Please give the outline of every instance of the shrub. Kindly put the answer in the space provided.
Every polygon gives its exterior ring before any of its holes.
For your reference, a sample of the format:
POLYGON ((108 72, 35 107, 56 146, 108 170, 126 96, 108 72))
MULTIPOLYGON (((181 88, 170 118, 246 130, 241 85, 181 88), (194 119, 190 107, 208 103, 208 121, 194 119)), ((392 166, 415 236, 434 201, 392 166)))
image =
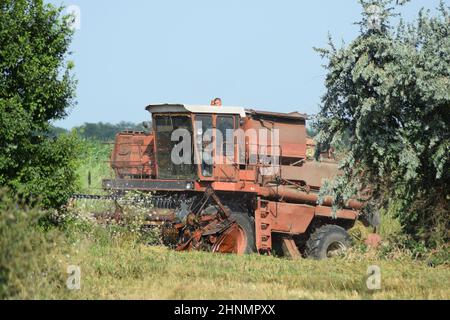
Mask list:
POLYGON ((40 225, 40 220, 45 214, 41 210, 30 208, 17 202, 17 200, 10 197, 8 192, 4 190, 0 190, 0 299, 8 299, 18 297, 34 297, 37 291, 43 287, 52 286, 57 289, 61 287, 64 283, 62 278, 62 274, 53 260, 52 252, 54 252, 57 243, 61 241, 61 236, 58 231, 54 229, 50 231, 44 232, 40 225))

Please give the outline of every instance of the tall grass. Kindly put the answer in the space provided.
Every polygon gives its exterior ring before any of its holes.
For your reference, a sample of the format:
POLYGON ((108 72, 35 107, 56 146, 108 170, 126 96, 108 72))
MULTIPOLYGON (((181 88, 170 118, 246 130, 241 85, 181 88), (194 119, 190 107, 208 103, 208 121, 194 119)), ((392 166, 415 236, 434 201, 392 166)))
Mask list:
POLYGON ((19 297, 24 298, 34 298, 41 292, 46 290, 58 292, 63 283, 63 275, 60 271, 54 255, 55 250, 62 253, 69 248, 59 247, 63 240, 62 234, 58 230, 53 228, 49 229, 45 228, 44 218, 45 213, 37 209, 29 208, 15 199, 11 198, 5 190, 0 190, 0 299, 19 297))
POLYGON ((83 152, 80 158, 80 165, 77 171, 77 174, 79 178, 80 193, 93 194, 99 194, 103 193, 102 184, 103 179, 113 178, 113 172, 110 167, 110 158, 113 147, 113 145, 109 143, 105 143, 95 140, 83 139, 82 142, 83 146, 82 148, 83 152))

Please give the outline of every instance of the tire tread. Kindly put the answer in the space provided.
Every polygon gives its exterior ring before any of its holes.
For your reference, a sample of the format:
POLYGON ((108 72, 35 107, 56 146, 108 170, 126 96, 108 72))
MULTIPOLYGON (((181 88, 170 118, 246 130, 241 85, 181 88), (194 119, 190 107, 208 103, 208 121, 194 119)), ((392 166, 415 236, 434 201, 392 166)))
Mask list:
POLYGON ((341 233, 345 234, 345 241, 350 243, 350 238, 348 234, 345 229, 339 226, 335 225, 328 224, 321 227, 317 229, 312 233, 310 237, 306 243, 306 248, 305 252, 307 257, 316 259, 320 259, 321 249, 322 251, 321 245, 326 237, 334 233, 341 233))

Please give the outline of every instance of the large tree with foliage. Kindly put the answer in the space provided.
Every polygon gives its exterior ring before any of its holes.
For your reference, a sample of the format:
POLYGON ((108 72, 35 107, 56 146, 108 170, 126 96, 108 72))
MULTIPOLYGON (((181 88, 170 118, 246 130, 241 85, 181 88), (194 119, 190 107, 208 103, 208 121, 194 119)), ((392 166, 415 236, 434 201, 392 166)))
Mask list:
POLYGON ((330 48, 317 50, 327 59, 326 91, 316 125, 319 132, 318 141, 323 144, 335 144, 342 152, 342 162, 343 176, 336 180, 332 188, 337 203, 342 204, 357 193, 369 201, 374 209, 384 208, 397 215, 408 233, 418 240, 424 240, 433 245, 448 241, 450 188, 450 11, 441 1, 436 17, 429 12, 421 10, 415 22, 406 24, 402 21, 394 28, 391 23, 395 10, 391 0, 360 0, 364 9, 360 35, 348 45, 338 48, 330 41, 330 48))
POLYGON ((70 136, 63 136, 57 139, 50 139, 47 134, 51 121, 61 119, 67 115, 68 109, 74 105, 74 97, 75 81, 70 73, 73 64, 67 60, 68 49, 73 35, 68 17, 62 14, 62 8, 57 8, 40 0, 0 0, 0 185, 5 186, 27 198, 31 196, 41 198, 45 206, 56 206, 64 203, 70 193, 74 191, 74 183, 76 179, 74 172, 74 160, 76 153, 74 139, 70 136))

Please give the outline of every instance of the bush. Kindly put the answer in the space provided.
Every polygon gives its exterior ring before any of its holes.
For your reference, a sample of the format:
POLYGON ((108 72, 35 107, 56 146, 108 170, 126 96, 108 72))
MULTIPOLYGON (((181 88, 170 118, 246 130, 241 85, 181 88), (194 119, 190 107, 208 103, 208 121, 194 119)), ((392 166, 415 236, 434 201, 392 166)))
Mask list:
POLYGON ((61 239, 60 233, 54 229, 44 232, 40 225, 40 221, 46 215, 42 211, 18 204, 17 200, 10 197, 8 192, 4 190, 0 190, 0 299, 7 299, 14 298, 19 296, 23 298, 31 298, 35 297, 37 291, 45 287, 51 286, 55 288, 60 288, 64 283, 62 278, 62 274, 55 263, 52 256, 57 244, 61 239))
POLYGON ((62 135, 55 139, 47 139, 40 144, 33 147, 32 153, 33 157, 29 159, 28 163, 21 168, 16 177, 9 181, 8 185, 21 197, 35 203, 39 203, 43 208, 58 208, 66 204, 69 199, 79 188, 77 182, 78 178, 76 172, 78 165, 78 158, 80 154, 80 141, 75 134, 70 134, 66 135, 62 135))

